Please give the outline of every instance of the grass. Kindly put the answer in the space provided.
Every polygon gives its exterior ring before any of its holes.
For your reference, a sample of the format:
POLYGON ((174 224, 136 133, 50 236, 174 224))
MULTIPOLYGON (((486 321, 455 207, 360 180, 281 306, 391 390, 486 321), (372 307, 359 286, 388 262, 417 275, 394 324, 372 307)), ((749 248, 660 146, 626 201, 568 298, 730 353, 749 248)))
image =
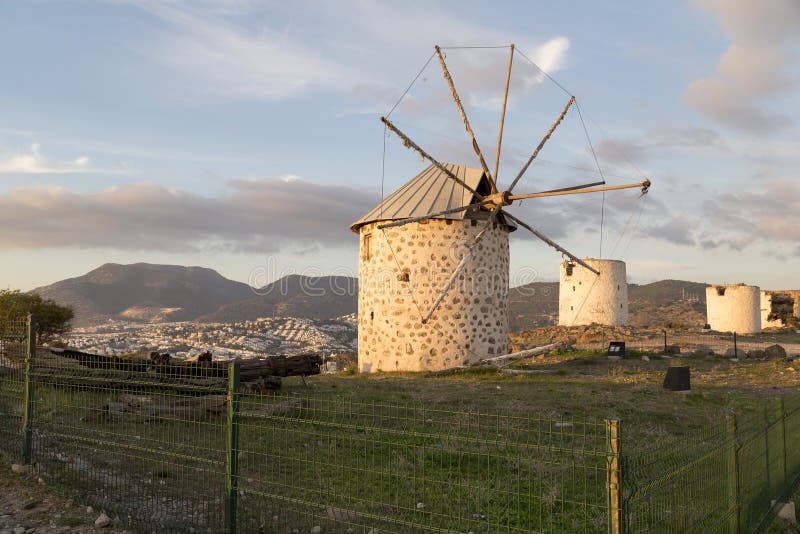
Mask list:
MULTIPOLYGON (((724 488, 712 488, 726 459, 713 431, 724 428, 723 408, 733 408, 743 421, 756 415, 774 400, 796 390, 800 380, 787 361, 733 362, 722 359, 679 358, 691 368, 693 390, 687 395, 664 391, 660 385, 667 367, 677 362, 649 355, 650 361, 635 357, 612 361, 599 352, 563 352, 515 363, 514 368, 556 371, 548 374, 504 375, 492 369, 473 369, 447 375, 400 373, 322 375, 307 379, 308 387, 298 378, 285 379, 281 393, 244 396, 239 434, 239 524, 242 531, 323 526, 329 531, 348 527, 397 531, 433 529, 485 531, 597 532, 605 529, 605 417, 621 417, 621 448, 643 481, 696 455, 709 454, 706 465, 675 479, 683 487, 669 486, 634 495, 636 525, 647 525, 646 507, 675 508, 688 501, 698 508, 686 516, 716 522, 723 511, 704 517, 704 498, 725 503, 724 488)), ((190 419, 158 415, 139 420, 114 418, 103 408, 124 392, 97 384, 78 387, 36 386, 34 456, 46 475, 69 488, 85 502, 111 509, 144 528, 216 530, 221 526, 225 487, 226 419, 212 415, 190 419)), ((0 419, 18 412, 18 378, 0 378, 0 419)), ((693 526, 673 518, 683 531, 693 526)))

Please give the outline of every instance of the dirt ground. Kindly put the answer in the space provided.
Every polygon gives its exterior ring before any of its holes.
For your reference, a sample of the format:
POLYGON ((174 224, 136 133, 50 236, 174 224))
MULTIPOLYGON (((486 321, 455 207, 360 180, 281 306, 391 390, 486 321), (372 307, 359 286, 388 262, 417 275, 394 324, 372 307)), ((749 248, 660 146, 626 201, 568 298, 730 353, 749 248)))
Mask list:
POLYGON ((5 456, 0 456, 0 522, 0 534, 63 533, 96 533, 100 532, 121 534, 127 531, 116 528, 113 523, 105 528, 95 528, 94 522, 101 515, 102 511, 95 511, 69 499, 54 489, 43 484, 34 476, 14 473, 11 469, 12 462, 5 456))

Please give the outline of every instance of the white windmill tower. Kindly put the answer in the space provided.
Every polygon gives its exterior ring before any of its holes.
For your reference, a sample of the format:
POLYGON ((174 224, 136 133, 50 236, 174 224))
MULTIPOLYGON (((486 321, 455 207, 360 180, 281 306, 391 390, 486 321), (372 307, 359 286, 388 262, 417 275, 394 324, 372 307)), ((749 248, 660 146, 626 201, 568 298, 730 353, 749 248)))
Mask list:
POLYGON ((439 370, 476 363, 481 358, 505 354, 508 349, 509 233, 520 226, 595 275, 601 273, 510 212, 508 208, 519 200, 641 187, 646 194, 650 181, 607 187, 603 181, 535 193, 515 194, 514 189, 574 103, 576 98, 572 95, 509 186, 500 191, 497 178, 507 99, 515 46, 511 44, 493 173, 489 169, 469 122, 440 48, 436 46, 435 51, 472 146, 481 165, 480 169, 440 162, 420 147, 384 116, 380 119, 404 144, 430 162, 428 167, 351 225, 351 230, 360 234, 358 321, 358 367, 362 372, 439 370))

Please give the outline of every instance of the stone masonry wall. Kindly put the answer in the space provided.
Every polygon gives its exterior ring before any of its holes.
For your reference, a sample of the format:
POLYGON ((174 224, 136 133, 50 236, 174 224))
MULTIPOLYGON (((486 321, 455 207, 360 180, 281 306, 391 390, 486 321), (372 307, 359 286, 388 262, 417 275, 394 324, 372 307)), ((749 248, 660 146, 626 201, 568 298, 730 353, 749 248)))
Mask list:
POLYGON ((585 262, 600 272, 599 276, 579 264, 574 264, 571 275, 568 271, 569 262, 562 262, 560 269, 559 304, 559 325, 566 326, 588 325, 594 323, 604 325, 621 326, 628 325, 628 292, 625 263, 618 260, 606 260, 586 258, 585 262))
POLYGON ((482 358, 508 353, 508 310, 509 244, 507 227, 495 224, 474 249, 469 262, 427 324, 421 321, 447 284, 471 241, 485 225, 484 221, 458 220, 430 220, 382 230, 374 222, 360 228, 358 339, 358 361, 361 372, 439 370, 475 363, 482 358))
POLYGON ((761 332, 761 299, 759 286, 736 285, 716 285, 706 287, 707 321, 712 330, 723 332, 752 333, 761 332))

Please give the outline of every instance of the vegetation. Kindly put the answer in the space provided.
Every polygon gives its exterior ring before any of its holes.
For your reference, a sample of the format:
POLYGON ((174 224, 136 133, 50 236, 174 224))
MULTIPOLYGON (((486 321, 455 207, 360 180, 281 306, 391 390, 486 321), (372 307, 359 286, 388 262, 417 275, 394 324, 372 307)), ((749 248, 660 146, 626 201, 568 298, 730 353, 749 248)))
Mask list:
POLYGON ((0 290, 0 320, 18 319, 31 314, 36 315, 37 325, 37 344, 50 342, 67 333, 70 328, 70 323, 75 315, 71 306, 63 306, 50 299, 46 299, 35 293, 23 293, 17 290, 0 290))

